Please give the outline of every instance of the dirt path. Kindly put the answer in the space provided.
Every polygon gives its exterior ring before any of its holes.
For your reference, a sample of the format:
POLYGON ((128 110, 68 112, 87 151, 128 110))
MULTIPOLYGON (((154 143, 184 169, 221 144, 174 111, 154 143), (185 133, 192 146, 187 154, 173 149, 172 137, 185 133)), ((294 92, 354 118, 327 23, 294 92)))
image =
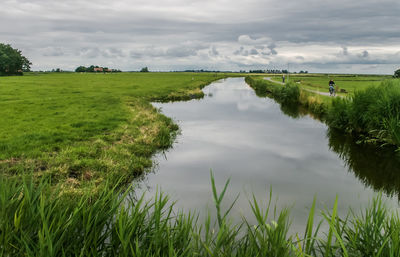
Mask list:
POLYGON ((277 81, 271 79, 271 77, 264 77, 264 79, 272 82, 277 84, 284 85, 285 83, 277 81))
POLYGON ((330 93, 328 92, 315 91, 313 90, 303 88, 303 90, 314 93, 321 95, 330 96, 330 93))
MULTIPOLYGON (((330 96, 330 93, 328 92, 324 92, 312 90, 304 88, 302 88, 303 90, 317 94, 321 95, 330 96)), ((271 77, 264 77, 264 79, 274 83, 277 84, 284 85, 285 83, 277 81, 271 79, 271 77)), ((342 97, 343 96, 335 95, 336 96, 342 97)))

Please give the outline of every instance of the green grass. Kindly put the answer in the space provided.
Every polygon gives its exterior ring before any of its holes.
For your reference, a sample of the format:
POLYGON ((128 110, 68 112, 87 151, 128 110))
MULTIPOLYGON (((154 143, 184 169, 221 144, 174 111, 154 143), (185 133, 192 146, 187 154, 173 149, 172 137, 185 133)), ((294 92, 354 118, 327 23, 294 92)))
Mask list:
POLYGON ((311 114, 319 119, 323 119, 332 100, 332 98, 303 90, 298 84, 291 82, 281 85, 264 79, 264 76, 247 76, 245 80, 255 91, 258 96, 263 97, 267 96, 276 100, 281 106, 281 110, 288 115, 295 118, 307 114, 311 114))
POLYGON ((364 141, 371 142, 379 141, 394 145, 400 146, 400 80, 389 80, 383 82, 378 86, 369 87, 362 91, 357 91, 352 98, 344 98, 346 99, 337 98, 333 101, 331 110, 328 115, 327 122, 331 127, 355 133, 362 133, 366 135, 364 141))
POLYGON ((388 212, 380 196, 374 198, 369 207, 358 213, 350 211, 346 217, 339 217, 337 211, 339 202, 337 198, 332 209, 319 211, 315 209, 317 198, 313 199, 304 233, 289 234, 290 222, 289 209, 284 209, 278 212, 272 202, 272 191, 265 206, 261 206, 259 199, 249 199, 249 206, 255 218, 255 222, 251 223, 244 216, 242 222, 234 223, 230 215, 230 208, 226 209, 221 208, 229 181, 219 193, 211 173, 211 188, 217 212, 215 217, 208 216, 205 220, 199 220, 196 212, 186 213, 174 211, 174 204, 167 196, 160 192, 151 200, 145 201, 143 196, 135 200, 129 197, 128 193, 114 187, 103 187, 96 196, 86 192, 68 201, 60 187, 54 187, 48 179, 42 179, 37 183, 33 183, 29 175, 20 182, 0 176, 0 252, 0 256, 183 256, 283 256, 358 256, 393 257, 400 255, 400 220, 397 212, 388 212))
MULTIPOLYGON (((380 84, 369 86, 353 86, 356 90, 344 97, 331 97, 317 94, 309 91, 301 84, 290 82, 282 85, 264 79, 264 76, 247 76, 246 81, 255 91, 258 96, 270 96, 277 100, 281 105, 281 109, 286 113, 292 116, 296 117, 296 112, 287 112, 288 109, 291 105, 300 106, 306 109, 306 112, 327 123, 331 128, 338 129, 354 135, 358 137, 360 142, 384 145, 392 145, 400 147, 400 80, 396 79, 381 81, 377 79, 371 83, 378 83, 380 84)), ((356 78, 366 84, 367 79, 374 78, 381 78, 384 76, 367 76, 361 80, 359 77, 349 76, 345 78, 356 78)))
POLYGON ((169 118, 162 115, 150 105, 150 101, 186 100, 204 96, 201 88, 213 81, 226 76, 222 74, 208 73, 137 73, 103 74, 56 73, 50 74, 32 73, 26 76, 16 77, 0 77, 0 171, 10 176, 18 176, 27 172, 34 171, 35 176, 51 175, 54 183, 64 183, 67 188, 84 188, 85 186, 101 184, 108 176, 118 178, 122 176, 129 179, 141 173, 151 165, 151 156, 155 151, 169 147, 178 128, 169 118))
MULTIPOLYGON (((292 82, 298 83, 301 88, 317 91, 324 92, 328 92, 328 83, 330 79, 333 79, 337 87, 336 90, 338 94, 343 96, 354 93, 359 90, 363 90, 370 86, 374 86, 378 85, 383 81, 391 78, 393 76, 385 75, 355 75, 325 74, 309 74, 305 75, 295 74, 290 74, 289 80, 292 82), (348 93, 340 93, 340 89, 345 89, 348 93)), ((281 82, 282 80, 281 75, 269 76, 271 75, 266 75, 266 77, 271 77, 273 80, 281 82)))

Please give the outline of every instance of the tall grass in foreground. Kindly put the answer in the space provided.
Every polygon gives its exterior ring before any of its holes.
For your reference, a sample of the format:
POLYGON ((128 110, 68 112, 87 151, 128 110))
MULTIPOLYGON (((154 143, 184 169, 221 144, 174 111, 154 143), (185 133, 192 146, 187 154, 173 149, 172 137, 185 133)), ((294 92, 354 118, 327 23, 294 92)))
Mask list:
POLYGON ((159 193, 150 201, 145 201, 144 197, 134 200, 125 192, 107 187, 97 196, 93 198, 89 192, 72 201, 67 201, 60 191, 50 189, 49 181, 43 180, 37 185, 26 179, 22 184, 3 178, 0 181, 0 256, 280 256, 400 256, 400 221, 398 215, 389 213, 379 197, 375 198, 369 207, 360 214, 350 213, 344 220, 337 215, 337 198, 331 212, 321 211, 322 221, 317 223, 316 198, 313 202, 304 234, 288 235, 290 225, 289 210, 285 209, 278 213, 271 204, 271 196, 266 206, 261 206, 255 197, 248 202, 257 221, 253 224, 244 218, 242 222, 234 223, 228 215, 234 203, 226 210, 222 210, 221 206, 229 181, 219 194, 211 175, 212 188, 217 215, 215 224, 209 215, 204 222, 198 220, 198 214, 175 212, 172 204, 166 195, 159 193), (326 231, 320 230, 321 222, 327 223, 330 228, 326 231))

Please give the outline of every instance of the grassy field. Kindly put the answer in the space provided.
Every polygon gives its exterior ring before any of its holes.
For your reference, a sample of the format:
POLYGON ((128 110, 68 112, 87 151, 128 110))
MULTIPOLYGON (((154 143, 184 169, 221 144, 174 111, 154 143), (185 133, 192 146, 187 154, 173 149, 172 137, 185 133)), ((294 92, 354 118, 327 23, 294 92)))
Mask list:
POLYGON ((222 74, 208 73, 130 73, 108 74, 88 74, 66 73, 38 74, 32 73, 22 77, 0 77, 0 172, 9 176, 18 176, 24 173, 33 171, 36 176, 50 175, 55 183, 62 183, 68 188, 83 188, 87 186, 96 186, 108 177, 120 178, 125 176, 129 179, 141 173, 151 165, 151 156, 155 151, 169 147, 173 139, 173 134, 178 128, 170 119, 160 114, 149 102, 153 101, 184 100, 203 96, 201 88, 213 81, 226 76, 222 74))
MULTIPOLYGON (((392 78, 392 76, 386 75, 355 75, 325 74, 290 74, 289 80, 293 82, 298 82, 299 87, 315 91, 325 92, 329 92, 328 89, 329 88, 328 83, 331 78, 334 81, 337 87, 336 88, 337 93, 344 96, 348 94, 352 94, 358 90, 363 90, 367 88, 367 87, 379 85, 384 80, 392 78), (343 89, 347 91, 347 93, 340 93, 340 89, 343 89)), ((266 77, 271 77, 273 80, 281 82, 283 77, 279 75, 269 76, 266 77)), ((286 77, 287 80, 287 74, 286 77)))

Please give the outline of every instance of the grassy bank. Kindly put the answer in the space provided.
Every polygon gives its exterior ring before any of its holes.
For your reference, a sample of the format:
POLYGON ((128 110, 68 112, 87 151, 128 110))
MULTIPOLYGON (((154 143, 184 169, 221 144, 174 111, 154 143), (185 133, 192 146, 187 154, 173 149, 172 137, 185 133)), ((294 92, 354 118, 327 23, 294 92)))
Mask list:
MULTIPOLYGON (((357 91, 363 90, 371 86, 377 86, 383 81, 393 77, 389 75, 368 75, 346 74, 290 74, 289 78, 290 82, 293 82, 300 85, 301 88, 313 91, 328 92, 328 83, 331 78, 336 84, 337 94, 343 96, 350 95, 357 91), (347 93, 341 93, 341 91, 342 91, 347 93)), ((280 82, 282 81, 282 76, 278 75, 268 74, 273 80, 280 82)))
POLYGON ((258 96, 264 97, 268 96, 273 98, 282 105, 280 106, 284 109, 288 107, 292 107, 294 108, 300 106, 306 109, 308 113, 310 113, 320 119, 324 119, 330 105, 331 105, 332 99, 326 96, 315 94, 309 91, 303 90, 295 83, 291 82, 287 83, 283 86, 268 80, 266 80, 262 77, 255 77, 247 76, 245 80, 247 84, 251 86, 255 91, 258 96))
POLYGON ((205 73, 131 73, 109 74, 83 74, 71 73, 31 74, 21 77, 0 77, 0 142, 0 172, 9 177, 18 177, 30 172, 36 177, 51 177, 52 184, 63 184, 64 190, 72 193, 82 190, 93 190, 107 180, 114 182, 119 181, 123 178, 128 181, 152 165, 151 157, 154 152, 169 147, 178 128, 173 122, 151 106, 150 101, 184 100, 203 97, 201 88, 213 81, 225 77, 223 74, 205 73))
POLYGON ((345 217, 337 217, 338 199, 331 209, 319 212, 315 209, 316 199, 312 202, 305 231, 293 235, 289 234, 290 223, 289 210, 285 209, 277 213, 270 198, 266 206, 260 206, 257 199, 249 199, 249 206, 257 221, 253 224, 245 219, 240 223, 232 223, 228 209, 221 208, 226 188, 217 190, 212 177, 211 182, 216 210, 216 217, 209 217, 204 221, 199 221, 196 213, 175 213, 172 203, 167 196, 160 193, 152 200, 147 202, 142 199, 133 200, 124 192, 112 187, 105 187, 94 197, 90 192, 84 192, 69 203, 62 195, 63 188, 52 186, 48 179, 42 179, 38 184, 30 182, 31 177, 25 179, 23 184, 14 182, 1 176, 0 181, 0 256, 193 256, 377 256, 394 257, 400 255, 400 220, 398 214, 389 212, 379 197, 373 200, 369 208, 358 214, 351 212, 345 217), (321 226, 327 228, 322 232, 321 226), (321 218, 323 223, 316 222, 321 218))
POLYGON ((365 87, 361 90, 356 91, 346 97, 338 97, 334 98, 313 93, 302 88, 304 87, 292 82, 288 83, 283 86, 273 82, 266 80, 262 77, 251 77, 247 76, 246 81, 255 91, 258 96, 270 96, 277 100, 283 107, 290 105, 301 106, 314 116, 326 122, 332 128, 341 130, 359 137, 360 141, 368 143, 387 144, 394 145, 400 148, 400 80, 388 80, 381 82, 376 86, 365 87))
POLYGON ((379 86, 369 87, 362 91, 355 92, 353 97, 344 99, 334 99, 327 117, 327 122, 329 126, 338 129, 344 130, 351 133, 362 134, 366 137, 361 140, 374 143, 374 142, 390 144, 400 146, 400 80, 390 80, 382 82, 379 86))

